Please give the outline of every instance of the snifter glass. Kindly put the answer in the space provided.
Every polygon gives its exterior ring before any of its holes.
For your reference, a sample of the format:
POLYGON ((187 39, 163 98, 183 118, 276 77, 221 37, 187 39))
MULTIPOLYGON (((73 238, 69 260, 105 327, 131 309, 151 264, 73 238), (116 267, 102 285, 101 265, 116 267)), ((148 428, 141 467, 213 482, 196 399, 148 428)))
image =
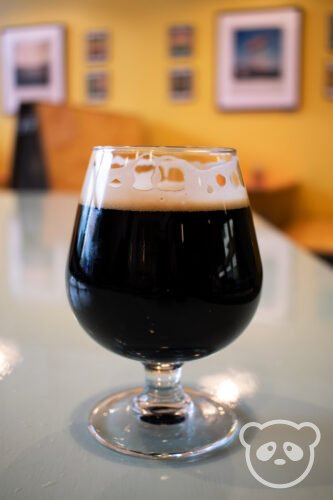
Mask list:
POLYGON ((165 147, 96 147, 93 151, 81 194, 68 261, 66 280, 69 301, 76 317, 86 332, 102 345, 118 354, 142 362, 145 370, 145 386, 113 394, 97 404, 90 414, 89 429, 99 442, 116 451, 135 456, 176 459, 195 457, 227 445, 237 434, 239 423, 232 408, 212 395, 195 388, 183 388, 181 382, 182 363, 209 355, 226 346, 242 332, 254 315, 259 299, 262 280, 262 268, 250 209, 235 150, 223 148, 165 147))

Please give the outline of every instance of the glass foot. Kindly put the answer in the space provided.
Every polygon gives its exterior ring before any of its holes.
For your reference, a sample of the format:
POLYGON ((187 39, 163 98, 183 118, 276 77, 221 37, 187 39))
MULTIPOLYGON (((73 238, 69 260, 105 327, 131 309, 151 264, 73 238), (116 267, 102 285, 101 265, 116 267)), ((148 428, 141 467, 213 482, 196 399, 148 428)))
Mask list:
POLYGON ((118 452, 133 456, 156 459, 181 459, 197 457, 228 445, 238 435, 239 425, 236 415, 229 406, 216 400, 210 395, 202 391, 187 388, 185 392, 190 401, 186 415, 181 414, 178 419, 168 419, 169 409, 164 417, 160 410, 157 417, 151 418, 151 407, 149 413, 137 411, 138 396, 142 393, 142 388, 136 388, 130 390, 114 394, 101 401, 91 412, 89 419, 89 429, 93 436, 103 445, 118 452))

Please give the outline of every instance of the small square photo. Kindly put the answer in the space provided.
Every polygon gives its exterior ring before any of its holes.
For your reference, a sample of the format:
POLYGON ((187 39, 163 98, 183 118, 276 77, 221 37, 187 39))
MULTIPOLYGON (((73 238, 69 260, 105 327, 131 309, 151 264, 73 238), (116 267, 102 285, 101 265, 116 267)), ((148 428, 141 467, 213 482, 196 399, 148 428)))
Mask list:
POLYGON ((93 63, 106 62, 108 58, 109 54, 108 46, 109 42, 109 34, 105 31, 94 31, 86 34, 86 59, 88 63, 93 63))
POLYGON ((193 72, 191 69, 174 69, 170 71, 169 80, 170 98, 174 101, 190 101, 193 97, 193 79, 194 81, 193 72))
POLYGON ((176 26, 171 26, 169 29, 169 53, 170 57, 190 57, 193 53, 194 31, 193 26, 183 25, 176 26))
POLYGON ((325 84, 325 91, 326 95, 329 100, 333 100, 333 61, 332 61, 328 63, 327 63, 326 67, 325 84))
POLYGON ((86 75, 86 95, 88 101, 94 103, 103 102, 107 99, 108 95, 108 74, 105 72, 91 72, 86 75))
POLYGON ((328 46, 329 50, 333 51, 333 14, 331 14, 328 19, 328 46))

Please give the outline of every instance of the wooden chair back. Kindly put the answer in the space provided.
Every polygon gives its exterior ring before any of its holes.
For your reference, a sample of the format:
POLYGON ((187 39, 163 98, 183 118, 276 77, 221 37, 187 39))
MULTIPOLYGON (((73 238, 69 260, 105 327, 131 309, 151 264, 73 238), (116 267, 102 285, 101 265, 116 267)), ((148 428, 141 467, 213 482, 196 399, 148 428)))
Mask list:
POLYGON ((51 189, 66 191, 77 191, 81 189, 92 148, 97 145, 144 145, 144 129, 142 121, 135 117, 87 108, 82 108, 63 105, 42 104, 37 105, 37 110, 44 153, 47 165, 51 189))

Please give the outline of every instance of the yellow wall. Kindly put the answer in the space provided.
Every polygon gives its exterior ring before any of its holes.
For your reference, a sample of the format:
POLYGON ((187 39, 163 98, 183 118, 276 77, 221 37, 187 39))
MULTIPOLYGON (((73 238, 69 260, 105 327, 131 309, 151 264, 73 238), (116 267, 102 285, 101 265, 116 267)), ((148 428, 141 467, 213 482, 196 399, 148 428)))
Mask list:
MULTIPOLYGON (((68 31, 68 102, 79 104, 84 103, 84 74, 87 69, 83 53, 83 36, 86 30, 105 27, 112 32, 112 58, 108 64, 111 74, 111 96, 106 106, 111 110, 135 113, 145 120, 148 132, 147 142, 154 144, 179 144, 236 146, 244 169, 260 164, 271 171, 289 172, 298 176, 302 185, 298 206, 298 215, 321 214, 333 215, 333 101, 327 101, 323 93, 324 65, 330 58, 333 62, 333 52, 329 53, 326 44, 327 15, 333 12, 333 0, 300 0, 289 3, 304 8, 304 52, 301 108, 298 112, 224 113, 217 110, 214 103, 215 13, 222 10, 284 5, 289 2, 277 0, 262 1, 258 0, 79 0, 0 0, 1 26, 8 25, 59 21, 66 24, 68 31), (169 103, 167 87, 167 71, 174 66, 182 66, 181 62, 170 60, 167 55, 166 30, 171 23, 192 23, 196 29, 196 51, 189 64, 195 69, 196 83, 196 96, 192 103, 169 103)), ((13 119, 0 115, 0 172, 8 167, 14 128, 13 119)))

